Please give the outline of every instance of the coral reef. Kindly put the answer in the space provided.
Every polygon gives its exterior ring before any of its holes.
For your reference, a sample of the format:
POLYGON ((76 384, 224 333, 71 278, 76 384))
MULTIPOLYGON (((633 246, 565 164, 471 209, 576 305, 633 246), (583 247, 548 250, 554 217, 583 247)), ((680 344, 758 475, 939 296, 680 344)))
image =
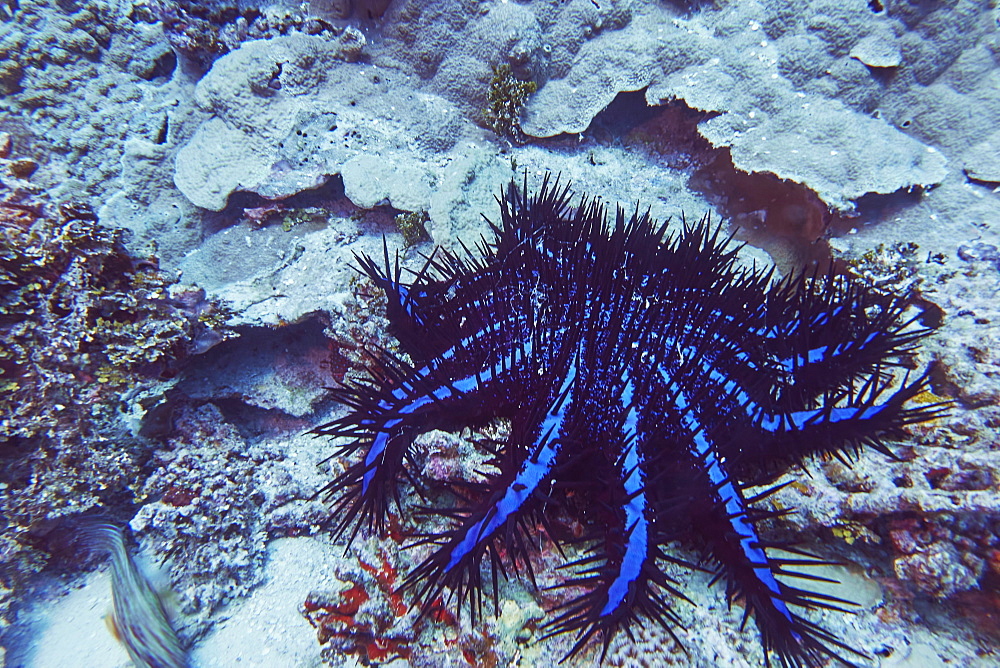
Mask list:
POLYGON ((850 263, 850 272, 860 278, 873 289, 885 294, 911 295, 919 285, 921 278, 916 266, 919 247, 914 242, 900 242, 889 246, 882 244, 868 251, 859 258, 850 263))
POLYGON ((382 663, 398 657, 409 659, 422 625, 410 610, 399 590, 397 567, 390 563, 386 554, 378 554, 380 563, 372 565, 359 558, 357 571, 339 574, 338 579, 348 587, 341 591, 327 593, 312 591, 302 605, 302 613, 317 630, 318 641, 322 645, 329 645, 327 652, 331 659, 335 654, 357 654, 365 663, 382 663))
MULTIPOLYGON (((206 628, 228 585, 246 593, 262 574, 263 546, 268 539, 310 542, 310 560, 291 570, 311 574, 316 555, 371 596, 353 621, 394 627, 383 586, 358 575, 357 561, 380 566, 375 545, 340 562, 321 529, 328 511, 307 499, 321 484, 314 463, 330 453, 289 433, 335 417, 322 389, 364 367, 366 345, 389 346, 379 292, 349 269, 355 252, 381 255, 383 234, 405 268, 419 269, 419 249, 407 249, 394 217, 428 216, 422 225, 433 241, 452 248, 478 239, 497 184, 526 169, 532 177, 547 169, 613 201, 650 203, 654 217, 717 213, 738 225, 745 261, 787 272, 804 262, 851 272, 879 291, 909 292, 914 315, 941 328, 927 340, 919 365, 936 359, 935 388, 957 402, 952 419, 910 430, 893 449, 899 462, 861 453, 853 467, 810 461, 774 499, 775 507, 801 510, 767 528, 799 535, 834 558, 854 560, 886 593, 846 624, 836 615, 817 618, 834 633, 890 662, 971 664, 996 649, 1000 468, 994 434, 1000 419, 1000 311, 994 298, 999 264, 1000 28, 995 2, 760 0, 751 3, 564 0, 266 0, 0 0, 0 216, 4 242, 39 254, 27 259, 4 255, 4 271, 67 252, 103 258, 45 265, 55 270, 2 293, 24 298, 0 324, 12 328, 29 307, 52 324, 63 310, 99 303, 105 328, 90 342, 73 326, 57 334, 87 350, 52 372, 78 400, 96 396, 96 417, 52 395, 23 404, 38 413, 37 428, 23 416, 8 417, 43 448, 8 439, 15 484, 2 489, 0 504, 21 504, 32 530, 10 525, 2 531, 0 607, 33 594, 25 576, 46 564, 47 520, 101 503, 124 519, 136 512, 133 490, 155 475, 146 504, 163 504, 164 480, 210 478, 227 491, 198 502, 221 510, 232 493, 266 498, 262 521, 239 511, 238 525, 217 562, 184 531, 182 506, 158 505, 141 539, 160 558, 177 534, 195 566, 174 573, 196 621, 189 632, 206 628), (519 116, 523 143, 499 136, 483 124, 494 72, 510 70, 511 80, 537 84, 519 116), (211 304, 201 291, 173 286, 173 272, 232 303, 241 336, 186 364, 184 358, 219 339, 196 322, 211 304), (249 480, 243 458, 200 451, 172 469, 171 453, 192 442, 185 429, 265 458, 249 480), (63 291, 51 302, 31 284, 94 286, 85 276, 92 267, 132 295, 63 291), (158 439, 164 451, 152 460, 147 436, 158 439)), ((609 647, 609 664, 752 664, 762 657, 752 637, 738 632, 740 610, 718 615, 726 600, 696 586, 699 609, 684 621, 700 632, 682 636, 691 656, 671 654, 669 636, 647 628, 609 647)), ((552 643, 535 643, 532 624, 498 631, 491 618, 480 639, 421 631, 409 645, 411 664, 465 647, 483 661, 550 663, 552 643)), ((467 438, 437 434, 419 447, 428 478, 473 480, 479 449, 467 438)), ((295 615, 281 638, 260 632, 260 648, 297 646, 308 664, 319 651, 306 623, 295 615)), ((340 619, 323 650, 333 665, 364 654, 365 639, 336 636, 350 625, 340 619)), ((561 602, 557 593, 503 590, 501 605, 525 610, 561 602)), ((403 572, 426 555, 414 549, 392 563, 403 572)), ((550 572, 562 559, 543 553, 537 572, 550 572)), ((199 504, 200 527, 220 532, 199 504)), ((325 586, 318 574, 300 590, 325 586)), ((260 619, 245 609, 231 620, 260 619)))
POLYGON ((346 657, 355 657, 363 663, 384 663, 400 657, 413 666, 435 666, 450 661, 456 664, 481 665, 508 665, 524 652, 531 639, 537 636, 537 630, 545 613, 525 592, 506 591, 511 599, 505 601, 495 620, 476 628, 470 628, 444 605, 436 605, 424 615, 411 607, 401 589, 402 581, 400 570, 406 553, 400 550, 397 535, 389 545, 372 549, 350 547, 351 559, 339 567, 335 577, 322 583, 323 588, 310 591, 299 611, 314 626, 326 665, 341 665, 346 657))
POLYGON ((380 18, 386 11, 392 0, 309 0, 308 5, 308 12, 312 15, 335 20, 353 18, 366 18, 373 19, 380 18))
POLYGON ((341 173, 345 194, 352 203, 363 209, 369 209, 382 205, 387 205, 403 211, 416 212, 430 208, 434 181, 433 175, 419 163, 412 160, 415 156, 407 151, 396 151, 389 148, 379 157, 363 153, 353 156, 344 163, 341 173), (377 178, 372 178, 372 174, 377 174, 377 178))
POLYGON ((6 344, 2 359, 4 395, 0 436, 13 447, 55 435, 85 414, 98 419, 118 411, 118 393, 128 390, 135 396, 162 378, 170 378, 187 356, 204 352, 221 341, 226 312, 205 300, 203 292, 174 287, 175 279, 157 269, 155 259, 130 257, 122 243, 122 232, 101 227, 88 207, 71 203, 59 205, 57 219, 44 216, 41 204, 1 205, 5 214, 3 219, 2 328, 6 344))
POLYGON ((364 41, 355 28, 339 24, 340 20, 356 14, 377 15, 384 11, 379 2, 363 2, 354 8, 352 2, 311 2, 305 12, 289 4, 260 2, 213 3, 161 0, 151 0, 152 4, 143 8, 145 15, 158 16, 162 21, 164 31, 172 47, 202 71, 208 70, 217 59, 235 49, 245 41, 268 39, 295 33, 321 36, 332 41, 345 37, 344 42, 354 42, 356 46, 346 48, 344 54, 347 59, 359 57, 364 41))
MULTIPOLYGON (((427 132, 419 127, 429 107, 413 105, 410 91, 440 95, 505 138, 521 139, 520 104, 525 104, 524 131, 535 137, 585 131, 596 115, 623 91, 643 90, 650 105, 677 99, 708 112, 695 129, 717 147, 728 147, 736 170, 771 174, 812 188, 824 205, 851 212, 860 196, 938 183, 944 176, 944 157, 867 112, 890 92, 871 70, 897 69, 906 78, 909 62, 894 68, 863 49, 867 37, 895 44, 901 23, 880 13, 871 27, 872 10, 860 5, 841 10, 818 3, 811 21, 778 11, 778 22, 762 7, 745 10, 707 8, 693 15, 679 16, 668 7, 646 3, 607 3, 597 6, 586 0, 563 3, 551 14, 544 3, 499 3, 471 13, 458 2, 437 3, 431 8, 415 0, 393 4, 382 19, 384 41, 363 47, 381 83, 379 93, 397 97, 390 113, 375 104, 361 110, 369 119, 364 136, 370 150, 359 155, 348 149, 357 126, 345 112, 327 113, 322 120, 294 122, 284 110, 296 98, 300 116, 368 102, 367 83, 350 68, 337 68, 306 91, 300 87, 260 94, 283 78, 298 79, 293 70, 276 77, 278 63, 330 55, 305 42, 269 39, 267 48, 247 44, 217 64, 218 78, 210 90, 203 81, 200 105, 211 114, 179 157, 176 178, 179 187, 196 205, 219 210, 234 190, 245 189, 277 199, 343 172, 350 199, 365 209, 385 198, 402 211, 430 210, 425 203, 396 203, 403 195, 381 184, 398 182, 400 165, 427 165, 413 181, 422 184, 440 179, 432 154, 389 139, 400 134, 423 141, 456 135, 450 128, 427 132), (243 79, 258 63, 266 81, 256 87, 243 79), (853 95, 869 96, 862 113, 842 101, 853 95), (832 30, 830 15, 857 31, 832 30), (343 91, 353 88, 362 94, 355 100, 343 100, 343 91), (261 122, 256 125, 243 118, 249 108, 261 122), (258 96, 240 93, 248 85, 258 96), (867 67, 858 57, 879 63, 867 67)), ((451 113, 440 99, 427 101, 443 121, 451 113)), ((350 11, 338 4, 335 15, 350 11)))
MULTIPOLYGON (((565 62, 565 73, 551 78, 528 103, 524 121, 524 131, 534 136, 549 136, 563 132, 584 132, 596 113, 608 105, 619 92, 645 89, 646 101, 653 106, 680 98, 691 107, 713 113, 697 129, 715 146, 729 146, 735 167, 748 172, 768 172, 810 187, 831 207, 850 211, 856 199, 869 192, 889 193, 905 187, 938 183, 944 176, 944 158, 931 147, 923 146, 880 120, 861 115, 843 104, 841 91, 824 91, 795 84, 799 65, 778 66, 783 44, 771 41, 779 35, 788 42, 807 34, 815 40, 806 45, 808 55, 847 47, 888 19, 873 19, 870 10, 859 3, 850 9, 812 8, 818 14, 808 26, 794 21, 768 32, 766 10, 730 7, 704 11, 690 20, 671 17, 665 10, 644 6, 622 30, 606 33, 587 42, 565 62), (831 20, 820 12, 833 10, 839 22, 837 32, 830 31, 831 20)), ((847 57, 844 68, 858 67, 860 76, 871 78, 859 62, 847 57)))
MULTIPOLYGON (((406 182, 414 185, 424 180, 405 157, 412 155, 409 138, 425 134, 428 108, 438 104, 434 99, 416 99, 403 95, 389 102, 390 97, 400 93, 398 79, 378 74, 362 64, 345 64, 353 50, 364 43, 360 33, 345 33, 338 42, 301 34, 248 43, 219 60, 198 85, 196 97, 200 106, 211 114, 178 155, 174 179, 179 189, 196 205, 220 211, 236 189, 250 191, 270 199, 280 199, 323 184, 329 176, 345 170, 345 183, 350 190, 353 182, 345 165, 350 160, 377 159, 379 163, 406 170, 406 182), (383 161, 395 152, 400 159, 383 161)), ((379 188, 380 181, 359 165, 366 187, 379 188)), ((394 201, 392 205, 404 210, 427 209, 426 201, 422 207, 394 201)), ((362 206, 378 203, 362 201, 362 206)))
POLYGON ((145 104, 143 84, 162 83, 173 73, 176 61, 159 28, 123 11, 121 7, 103 0, 67 3, 50 0, 22 2, 0 38, 0 85, 5 90, 0 106, 7 122, 1 122, 28 155, 43 165, 46 185, 64 181, 65 174, 78 179, 79 195, 102 194, 115 185, 121 170, 122 143, 128 138, 143 137, 153 142, 162 131, 162 114, 149 114, 145 104))
MULTIPOLYGON (((25 173, 4 149, 0 164, 0 329, 4 344, 0 357, 0 445, 5 461, 0 486, 2 577, 6 587, 23 586, 27 576, 47 563, 44 534, 53 519, 128 502, 142 478, 141 469, 148 456, 148 447, 136 434, 143 414, 158 402, 187 358, 206 351, 225 338, 227 312, 198 291, 177 285, 176 278, 158 269, 156 257, 135 257, 124 248, 122 231, 103 227, 86 205, 70 201, 55 203, 17 175, 25 173)), ((0 144, 9 147, 9 136, 1 136, 0 144)))
POLYGON ((163 30, 175 52, 200 69, 208 69, 215 60, 235 48, 247 38, 249 25, 260 15, 257 11, 242 12, 236 5, 211 7, 199 2, 168 2, 142 6, 143 18, 149 22, 162 21, 163 30))
MULTIPOLYGON (((210 628, 213 612, 226 603, 245 595, 261 582, 267 543, 271 538, 312 535, 331 521, 327 507, 311 498, 319 480, 315 457, 300 462, 299 451, 283 440, 244 436, 215 404, 174 397, 168 435, 150 463, 153 468, 136 495, 142 505, 131 521, 131 528, 156 557, 169 564, 172 589, 177 592, 184 614, 184 636, 197 637, 210 628)), ((251 425, 258 434, 295 432, 297 424, 286 423, 277 410, 255 424, 245 416, 239 421, 244 429, 251 425)))
POLYGON ((244 406, 271 412, 275 421, 281 416, 289 421, 288 428, 296 424, 308 424, 296 421, 310 414, 327 398, 327 389, 343 379, 343 375, 331 361, 337 346, 323 335, 323 323, 314 318, 295 325, 287 325, 276 332, 259 329, 245 331, 233 345, 222 346, 199 359, 198 374, 188 374, 177 382, 175 389, 189 399, 207 401, 234 400, 244 406))

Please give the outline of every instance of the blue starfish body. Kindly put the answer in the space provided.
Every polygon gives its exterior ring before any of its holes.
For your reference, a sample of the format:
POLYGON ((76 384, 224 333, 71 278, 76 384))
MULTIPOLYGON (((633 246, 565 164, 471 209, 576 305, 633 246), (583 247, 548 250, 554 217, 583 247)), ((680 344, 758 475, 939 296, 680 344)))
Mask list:
POLYGON ((365 454, 327 487, 343 512, 339 531, 384 530, 390 498, 398 499, 403 477, 421 483, 412 450, 413 437, 424 431, 508 418, 511 432, 482 482, 456 490, 454 505, 429 509, 449 519, 453 527, 442 535, 423 537, 438 546, 408 577, 407 585, 424 607, 448 590, 476 616, 482 610, 483 571, 491 572, 494 601, 500 575, 525 569, 532 581, 529 540, 539 521, 551 536, 551 507, 579 516, 589 529, 567 585, 584 591, 557 610, 547 624, 548 634, 575 633, 571 656, 599 635, 605 653, 613 636, 641 620, 653 620, 671 633, 681 623, 672 607, 683 595, 663 570, 665 562, 713 570, 759 627, 766 656, 789 666, 818 665, 827 657, 856 652, 791 608, 842 608, 847 602, 792 586, 776 576, 797 574, 788 568, 824 562, 803 552, 796 558, 773 557, 774 548, 795 549, 761 537, 760 520, 776 515, 755 507, 769 492, 748 497, 747 488, 771 479, 811 454, 849 455, 867 444, 889 454, 881 439, 907 425, 940 415, 941 407, 906 408, 904 404, 927 387, 927 376, 894 386, 888 369, 908 357, 926 331, 901 320, 906 301, 873 293, 844 276, 802 276, 775 284, 771 273, 735 268, 736 249, 704 220, 673 237, 637 210, 629 217, 619 207, 612 223, 600 201, 584 199, 573 209, 568 190, 546 179, 535 196, 511 183, 503 197, 495 241, 461 255, 436 251, 408 284, 402 281, 399 267, 358 256, 362 269, 387 293, 391 327, 415 365, 382 351, 369 381, 349 383, 336 392, 349 413, 314 432, 351 439, 339 452, 365 454), (698 566, 667 554, 665 544, 678 540, 702 556, 698 566))

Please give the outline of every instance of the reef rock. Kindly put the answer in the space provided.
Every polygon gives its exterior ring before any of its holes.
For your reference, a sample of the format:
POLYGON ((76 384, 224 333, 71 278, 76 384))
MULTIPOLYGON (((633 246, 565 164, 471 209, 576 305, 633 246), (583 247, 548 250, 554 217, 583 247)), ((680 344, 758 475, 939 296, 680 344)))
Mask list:
POLYGON ((863 39, 851 49, 850 56, 870 67, 883 68, 889 68, 898 67, 902 62, 902 54, 894 36, 890 31, 882 34, 873 34, 863 39))
POLYGON ((425 211, 429 206, 433 176, 426 170, 406 159, 405 155, 397 156, 397 160, 390 155, 375 156, 361 153, 349 160, 342 168, 346 196, 358 207, 369 209, 382 204, 387 204, 397 209, 408 211, 425 211))
POLYGON ((968 177, 980 181, 992 183, 1000 182, 1000 161, 997 156, 1000 152, 1000 130, 992 134, 984 140, 974 145, 965 156, 963 162, 964 171, 968 177))
MULTIPOLYGON (((217 61, 196 88, 196 102, 209 115, 177 156, 174 183, 191 202, 206 209, 221 210, 234 191, 248 191, 276 200, 322 184, 329 176, 340 173, 345 164, 358 157, 405 153, 411 162, 420 137, 438 133, 427 132, 428 123, 438 130, 454 112, 449 102, 430 94, 415 94, 397 71, 386 71, 369 64, 345 62, 345 50, 354 55, 356 43, 344 44, 351 34, 362 40, 359 33, 345 32, 337 43, 317 36, 296 34, 248 43, 217 61)), ((364 161, 367 179, 378 183, 381 170, 385 170, 385 182, 395 182, 396 163, 384 159, 364 161)), ((377 201, 367 202, 374 195, 365 190, 364 203, 374 206, 391 193, 382 193, 377 201)))
MULTIPOLYGON (((810 88, 807 92, 793 83, 811 58, 821 56, 819 44, 799 61, 782 64, 781 33, 794 33, 794 26, 779 26, 752 6, 739 4, 725 10, 682 19, 670 16, 664 9, 645 6, 622 29, 595 34, 573 54, 565 75, 549 80, 527 104, 522 128, 535 138, 586 131, 594 116, 620 92, 645 89, 647 103, 656 106, 676 99, 712 115, 700 124, 698 131, 716 147, 730 147, 735 167, 746 172, 768 172, 810 187, 833 209, 852 210, 854 200, 867 193, 883 193, 939 183, 945 176, 945 156, 878 119, 854 110, 810 88)), ((836 18, 847 22, 843 34, 824 34, 823 51, 848 53, 852 46, 862 50, 869 36, 892 35, 885 19, 875 18, 861 2, 836 18)), ((814 31, 827 24, 819 14, 811 20, 814 31)), ((875 65, 890 66, 890 61, 880 57, 875 65)))

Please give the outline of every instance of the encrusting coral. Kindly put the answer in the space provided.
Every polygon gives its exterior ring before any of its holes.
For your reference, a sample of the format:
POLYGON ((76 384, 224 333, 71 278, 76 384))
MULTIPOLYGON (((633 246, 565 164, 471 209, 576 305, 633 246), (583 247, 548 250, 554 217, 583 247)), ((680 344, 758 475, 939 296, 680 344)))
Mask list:
MULTIPOLYGON (((159 269, 155 257, 137 258, 126 249, 123 231, 104 228, 87 205, 73 202, 55 203, 34 193, 36 189, 15 175, 7 148, 0 158, 0 353, 0 453, 6 461, 0 476, 0 582, 11 589, 48 560, 43 537, 49 520, 129 500, 140 481, 140 469, 148 456, 139 437, 128 426, 130 416, 138 416, 155 404, 186 357, 205 351, 225 338, 226 311, 206 300, 201 291, 176 287, 176 279, 159 269)), ((0 617, 7 613, 6 601, 0 599, 0 617)))

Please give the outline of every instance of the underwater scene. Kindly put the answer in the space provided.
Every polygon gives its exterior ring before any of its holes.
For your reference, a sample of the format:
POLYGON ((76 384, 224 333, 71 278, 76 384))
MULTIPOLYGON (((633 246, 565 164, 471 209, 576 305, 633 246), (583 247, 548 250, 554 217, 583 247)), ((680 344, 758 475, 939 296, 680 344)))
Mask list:
POLYGON ((304 668, 366 666, 986 667, 1000 665, 1000 5, 987 0, 0 0, 0 668, 304 668))

